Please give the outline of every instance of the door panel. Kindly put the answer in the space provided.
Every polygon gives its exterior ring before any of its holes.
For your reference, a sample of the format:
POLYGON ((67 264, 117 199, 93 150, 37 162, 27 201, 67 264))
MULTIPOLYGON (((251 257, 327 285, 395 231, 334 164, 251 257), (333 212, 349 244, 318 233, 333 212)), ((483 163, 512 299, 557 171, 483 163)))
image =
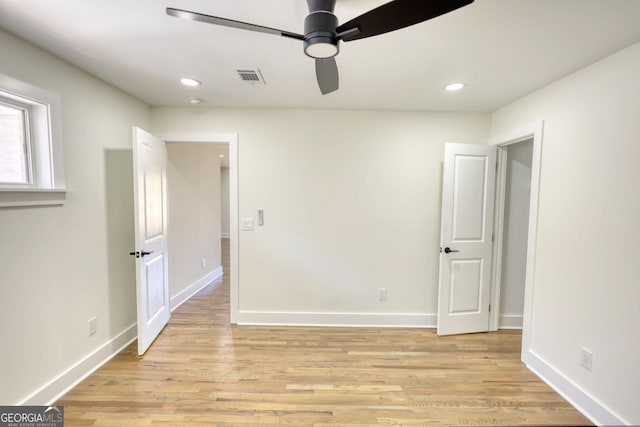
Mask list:
POLYGON ((491 146, 460 144, 446 144, 443 176, 441 245, 438 314, 438 335, 487 331, 489 326, 489 316, 493 221, 495 186, 496 148, 491 146))
POLYGON ((144 180, 145 228, 145 240, 147 241, 152 238, 163 234, 164 215, 163 208, 163 166, 162 151, 153 145, 143 144, 142 148, 143 152, 144 168, 144 172, 143 176, 144 180))
POLYGON ((148 324, 152 322, 154 318, 162 312, 163 308, 167 306, 167 302, 164 298, 163 286, 156 286, 159 284, 164 284, 165 280, 163 268, 163 256, 159 256, 144 262, 145 262, 146 276, 145 291, 146 289, 146 323, 148 324))
POLYGON ((453 315, 460 314, 479 313, 481 305, 482 275, 482 259, 471 260, 466 259, 464 260, 455 260, 451 262, 450 289, 450 296, 449 313, 453 315))
POLYGON ((482 240, 484 236, 485 210, 484 202, 486 197, 485 188, 485 180, 488 160, 486 156, 475 156, 461 155, 455 157, 456 164, 454 170, 455 175, 454 180, 455 190, 453 204, 453 223, 452 242, 477 240, 482 240))
POLYGON ((167 234, 167 155, 166 144, 148 133, 138 128, 133 128, 134 195, 135 216, 136 272, 138 347, 138 354, 143 354, 168 322, 170 314, 168 279, 167 234))

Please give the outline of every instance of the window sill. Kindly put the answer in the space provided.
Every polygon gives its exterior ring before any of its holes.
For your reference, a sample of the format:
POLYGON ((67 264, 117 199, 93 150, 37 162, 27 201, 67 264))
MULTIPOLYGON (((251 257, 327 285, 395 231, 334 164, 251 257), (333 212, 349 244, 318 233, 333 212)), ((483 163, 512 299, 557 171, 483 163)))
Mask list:
POLYGON ((5 207, 18 207, 41 206, 48 206, 65 205, 67 189, 4 189, 0 189, 0 208, 5 207))

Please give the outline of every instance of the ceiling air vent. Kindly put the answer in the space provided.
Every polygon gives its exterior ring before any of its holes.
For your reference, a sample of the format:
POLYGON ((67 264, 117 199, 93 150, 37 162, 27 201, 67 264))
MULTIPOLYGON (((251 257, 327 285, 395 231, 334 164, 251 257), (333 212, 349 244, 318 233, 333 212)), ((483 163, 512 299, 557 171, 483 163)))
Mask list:
POLYGON ((266 84, 262 75, 259 69, 252 70, 248 69, 236 69, 237 72, 241 80, 244 82, 252 84, 266 84))

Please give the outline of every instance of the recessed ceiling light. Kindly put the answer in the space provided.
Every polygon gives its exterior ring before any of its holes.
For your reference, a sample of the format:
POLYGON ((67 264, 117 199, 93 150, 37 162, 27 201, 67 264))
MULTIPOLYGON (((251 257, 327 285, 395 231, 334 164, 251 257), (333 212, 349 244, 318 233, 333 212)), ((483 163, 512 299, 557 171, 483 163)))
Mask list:
POLYGON ((204 103, 202 102, 206 102, 202 99, 193 97, 189 97, 188 100, 190 104, 194 105, 198 105, 204 103))
POLYGON ((461 90, 466 87, 466 84, 465 84, 461 82, 454 82, 456 83, 451 83, 445 86, 445 90, 451 92, 453 92, 461 90))
POLYGON ((193 87, 201 85, 201 82, 195 79, 191 78, 188 78, 184 77, 186 78, 181 78, 180 81, 183 85, 193 87))
POLYGON ((220 154, 219 156, 220 158, 224 158, 226 156, 224 154, 220 154))

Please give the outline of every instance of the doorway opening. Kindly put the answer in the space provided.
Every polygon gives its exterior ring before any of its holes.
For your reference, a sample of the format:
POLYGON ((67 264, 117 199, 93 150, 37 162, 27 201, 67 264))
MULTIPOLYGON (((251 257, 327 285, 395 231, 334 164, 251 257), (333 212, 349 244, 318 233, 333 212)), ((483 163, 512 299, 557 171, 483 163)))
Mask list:
MULTIPOLYGON (((504 298, 523 299, 522 314, 522 348, 521 357, 523 362, 527 363, 530 357, 531 329, 537 232, 539 190, 543 127, 544 122, 540 121, 523 128, 515 130, 492 139, 490 143, 498 148, 498 164, 496 210, 494 219, 495 227, 495 241, 493 258, 492 303, 497 309, 492 312, 490 330, 497 330, 500 325, 501 292, 508 294, 504 298), (524 289, 520 291, 513 289, 506 290, 503 283, 503 271, 507 275, 516 276, 524 274, 524 289), (516 233, 515 243, 518 247, 518 263, 510 264, 506 252, 505 242, 509 244, 509 233, 516 233), (529 184, 528 207, 522 191, 512 192, 507 196, 507 182, 511 178, 511 186, 529 184), (516 199, 518 213, 506 213, 506 200, 508 196, 516 199), (507 175, 510 156, 514 163, 521 163, 511 167, 519 169, 519 177, 514 180, 507 175), (512 222, 517 214, 515 229, 505 222, 512 222), (526 224, 522 211, 528 211, 526 224), (503 270, 503 261, 509 263, 503 270)), ((503 322, 514 321, 505 316, 503 322)))
POLYGON ((499 308, 498 329, 521 329, 524 307, 524 296, 526 272, 526 263, 531 185, 531 168, 533 152, 533 139, 527 139, 501 148, 501 156, 504 161, 504 188, 502 232, 502 257, 499 261, 501 271, 496 271, 496 277, 499 277, 500 286, 497 290, 500 295, 499 308))
MULTIPOLYGON (((217 145, 221 147, 220 154, 224 154, 226 158, 220 158, 221 165, 227 166, 226 177, 228 184, 228 207, 221 209, 227 209, 228 215, 228 234, 220 237, 226 237, 229 249, 229 270, 223 273, 230 276, 230 294, 229 317, 231 325, 237 323, 238 303, 238 217, 238 138, 237 134, 217 133, 171 133, 169 134, 156 134, 157 137, 169 144, 184 144, 217 145)), ((219 174, 222 175, 222 169, 219 174)))

